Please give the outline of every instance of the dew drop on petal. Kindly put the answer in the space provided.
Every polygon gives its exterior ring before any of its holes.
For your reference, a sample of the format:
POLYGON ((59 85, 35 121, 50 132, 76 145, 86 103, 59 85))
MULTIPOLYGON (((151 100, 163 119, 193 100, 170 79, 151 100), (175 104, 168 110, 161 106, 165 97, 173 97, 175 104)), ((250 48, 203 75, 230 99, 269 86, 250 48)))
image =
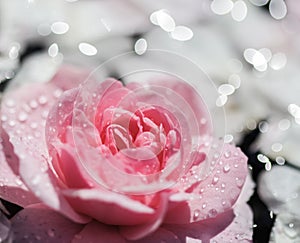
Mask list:
POLYGON ((55 235, 55 233, 53 229, 49 229, 47 232, 48 236, 50 237, 54 237, 55 235))
POLYGON ((36 109, 38 106, 38 104, 36 100, 32 100, 29 102, 29 106, 33 109, 36 109))
POLYGON ((96 55, 98 51, 97 51, 96 47, 88 43, 83 42, 79 44, 78 47, 81 53, 86 54, 84 55, 91 56, 96 55))
POLYGON ((285 17, 287 13, 287 7, 284 1, 285 0, 271 0, 269 6, 269 10, 272 17, 279 20, 285 17))
POLYGON ((18 116, 18 120, 21 122, 25 122, 27 120, 28 116, 25 112, 20 112, 18 116))
POLYGON ((182 41, 186 41, 191 39, 193 36, 193 31, 189 28, 185 26, 176 26, 174 30, 174 31, 171 32, 171 37, 176 40, 182 41))
POLYGON ((197 220, 199 218, 200 214, 200 210, 198 209, 197 208, 194 212, 193 217, 194 220, 197 220))
POLYGON ((213 185, 217 184, 219 180, 219 177, 218 176, 214 176, 212 182, 213 185))
POLYGON ((235 178, 237 186, 240 188, 243 186, 244 182, 244 180, 240 178, 237 177, 235 178))
POLYGON ((229 158, 231 156, 231 152, 230 151, 226 151, 224 154, 224 155, 225 158, 229 158))
POLYGON ((144 38, 140 38, 142 39, 137 40, 134 46, 134 51, 137 53, 135 54, 141 55, 145 53, 147 49, 147 42, 144 38))
POLYGON ((234 4, 233 3, 231 0, 213 0, 210 7, 213 12, 218 15, 224 15, 228 13, 232 10, 234 4))
POLYGON ((10 108, 15 106, 15 104, 14 100, 8 99, 10 100, 5 101, 7 102, 5 103, 7 107, 11 107, 10 108))
POLYGON ((246 18, 247 14, 247 6, 243 0, 239 0, 235 2, 231 12, 232 17, 235 21, 240 22, 244 20, 246 18))
POLYGON ((223 168, 223 170, 226 174, 227 173, 230 171, 230 167, 227 163, 223 168))
POLYGON ((5 115, 1 115, 1 121, 3 122, 7 121, 8 117, 5 115))
POLYGON ((46 101, 48 101, 46 96, 43 95, 39 97, 38 100, 39 104, 44 105, 48 102, 46 101))
POLYGON ((216 209, 210 209, 208 212, 208 216, 211 218, 215 217, 218 213, 216 209))
POLYGON ((230 134, 226 134, 224 137, 224 141, 225 143, 229 143, 233 141, 233 136, 230 134))
POLYGON ((269 65, 275 70, 279 70, 285 67, 285 66, 287 62, 287 58, 285 54, 280 52, 275 54, 274 54, 271 60, 270 61, 269 65))
POLYGON ((205 209, 207 205, 208 204, 204 203, 202 205, 202 209, 205 209))
POLYGON ((14 127, 16 124, 17 123, 13 120, 10 120, 8 123, 8 124, 10 127, 14 127))

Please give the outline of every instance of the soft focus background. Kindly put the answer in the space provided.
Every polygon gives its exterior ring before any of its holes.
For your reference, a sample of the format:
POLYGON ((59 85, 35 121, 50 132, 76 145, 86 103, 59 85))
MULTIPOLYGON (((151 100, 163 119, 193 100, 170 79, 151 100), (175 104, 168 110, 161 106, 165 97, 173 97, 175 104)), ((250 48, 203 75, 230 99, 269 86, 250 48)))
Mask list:
MULTIPOLYGON (((174 70, 186 68, 184 63, 173 62, 166 58, 157 58, 147 55, 147 50, 156 49, 172 52, 195 63, 208 75, 216 88, 206 101, 211 111, 216 131, 222 130, 225 142, 236 142, 249 157, 249 167, 257 187, 249 203, 254 213, 254 242, 300 242, 300 65, 300 0, 164 0, 160 1, 142 0, 77 0, 11 0, 0 2, 0 70, 1 92, 25 82, 44 82, 50 79, 62 63, 82 66, 92 69, 115 56, 127 52, 132 52, 126 62, 118 65, 106 65, 102 74, 130 81, 131 76, 123 76, 127 67, 139 64, 161 66, 173 65, 174 70), (226 129, 224 134, 224 121, 218 118, 218 109, 225 109, 226 129)), ((20 208, 3 201, 11 216, 20 208)), ((199 87, 206 92, 205 87, 199 80, 199 87)))

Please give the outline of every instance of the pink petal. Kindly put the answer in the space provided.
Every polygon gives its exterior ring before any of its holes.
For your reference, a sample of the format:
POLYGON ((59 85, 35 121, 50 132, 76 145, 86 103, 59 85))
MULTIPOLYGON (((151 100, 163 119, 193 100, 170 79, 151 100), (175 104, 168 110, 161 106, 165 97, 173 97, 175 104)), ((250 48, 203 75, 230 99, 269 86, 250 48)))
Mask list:
POLYGON ((3 242, 13 242, 11 226, 11 222, 3 215, 1 211, 0 212, 0 241, 3 242))
POLYGON ((166 211, 167 213, 168 201, 168 196, 169 196, 168 192, 163 192, 159 194, 159 199, 160 201, 155 211, 154 217, 149 221, 144 224, 141 225, 127 226, 120 227, 120 231, 121 233, 126 239, 131 240, 138 240, 156 231, 160 226, 161 225, 164 218, 166 211))
POLYGON ((137 201, 131 199, 125 195, 117 193, 112 192, 107 190, 95 189, 81 189, 77 190, 65 190, 64 193, 66 197, 72 206, 76 211, 90 216, 99 221, 107 224, 120 225, 135 225, 145 223, 153 219, 155 214, 153 209, 137 201))
POLYGON ((14 242, 39 242, 48 243, 67 242, 71 242, 74 236, 81 230, 83 226, 75 223, 66 218, 60 214, 46 207, 41 204, 37 204, 26 208, 20 211, 17 215, 12 218, 12 228, 14 236, 14 242))
MULTIPOLYGON (((35 195, 39 199, 53 209, 60 210, 74 220, 80 222, 87 222, 88 219, 81 216, 74 212, 60 193, 55 180, 48 166, 49 157, 44 135, 46 119, 49 111, 51 107, 56 100, 58 95, 58 89, 52 84, 27 84, 18 89, 6 93, 3 98, 1 113, 2 117, 2 127, 7 134, 17 156, 19 165, 19 174, 25 184, 35 195)), ((4 150, 9 149, 4 147, 4 150)))
POLYGON ((77 67, 73 66, 63 65, 58 71, 51 80, 50 82, 56 86, 57 87, 63 90, 68 90, 77 87, 87 79, 91 72, 91 70, 87 70, 77 67))
MULTIPOLYGON (((211 242, 210 239, 221 233, 233 222, 234 218, 234 214, 232 210, 230 210, 223 214, 222 214, 215 218, 211 218, 204 221, 187 224, 176 224, 168 225, 168 224, 161 226, 164 228, 172 232, 177 235, 181 242, 193 242, 198 243, 207 242, 211 242)), ((219 242, 230 242, 225 240, 219 242)))
POLYGON ((163 225, 162 227, 172 232, 177 235, 181 242, 193 242, 197 243, 208 242, 214 242, 218 243, 229 242, 242 242, 246 243, 252 242, 252 213, 248 205, 245 202, 243 205, 239 205, 239 207, 234 209, 234 212, 231 210, 219 215, 215 218, 211 218, 204 221, 181 225, 163 225))
POLYGON ((33 193, 29 191, 18 174, 19 161, 13 150, 13 145, 9 142, 8 137, 6 132, 0 128, 1 130, 1 136, 2 140, 0 152, 0 196, 1 198, 21 206, 24 207, 31 204, 38 203, 39 201, 34 195, 33 193), (5 151, 2 149, 5 148, 5 151))
POLYGON ((86 171, 82 164, 78 160, 76 152, 74 148, 67 144, 59 144, 61 145, 56 145, 55 149, 56 149, 58 155, 59 167, 59 171, 61 172, 62 176, 61 178, 65 184, 69 188, 90 188, 94 187, 94 183, 86 171))
MULTIPOLYGON (((193 119, 193 115, 195 116, 198 122, 199 127, 201 135, 207 134, 211 134, 212 125, 208 109, 205 103, 201 98, 194 88, 185 82, 178 79, 170 78, 167 77, 163 79, 158 79, 150 80, 142 84, 144 86, 157 86, 164 87, 159 89, 155 89, 157 92, 171 100, 175 99, 175 97, 172 99, 170 96, 170 90, 178 95, 189 105, 193 112, 193 114, 187 114, 185 115, 190 116, 189 119, 193 119)), ((141 86, 133 83, 130 83, 128 86, 129 88, 134 89, 141 88, 141 86)), ((178 105, 182 105, 178 100, 174 104, 178 105)), ((188 109, 184 109, 185 113, 188 109)))
POLYGON ((126 242, 124 238, 122 237, 118 231, 118 229, 116 226, 112 226, 106 225, 96 221, 92 221, 85 226, 81 232, 76 235, 75 236, 72 241, 72 243, 85 243, 89 242, 106 243, 124 243, 126 242))
POLYGON ((252 228, 253 222, 253 215, 251 210, 249 206, 245 203, 244 203, 234 208, 234 211, 235 217, 231 224, 227 226, 225 230, 213 238, 216 242, 237 242, 248 243, 252 242, 253 226, 252 228))
POLYGON ((162 227, 161 227, 151 234, 139 240, 131 241, 128 242, 137 243, 154 243, 158 242, 171 243, 181 243, 186 241, 181 241, 177 235, 176 236, 176 232, 174 233, 162 227))
POLYGON ((213 218, 222 213, 230 210, 238 198, 240 194, 248 172, 247 165, 247 159, 240 149, 228 144, 218 145, 214 141, 211 146, 207 145, 210 149, 206 160, 208 160, 210 167, 210 172, 208 176, 200 181, 195 178, 195 175, 200 174, 203 169, 203 162, 198 166, 194 166, 182 179, 180 184, 178 184, 178 193, 171 196, 171 200, 170 209, 166 217, 165 222, 170 223, 175 223, 179 224, 200 221, 209 218, 213 218))

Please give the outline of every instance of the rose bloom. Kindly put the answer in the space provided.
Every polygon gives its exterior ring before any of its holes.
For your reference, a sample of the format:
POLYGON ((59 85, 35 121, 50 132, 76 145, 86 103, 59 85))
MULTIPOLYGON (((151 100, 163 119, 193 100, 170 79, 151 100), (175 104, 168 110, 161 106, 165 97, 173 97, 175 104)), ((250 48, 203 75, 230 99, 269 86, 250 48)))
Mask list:
POLYGON ((125 86, 119 81, 111 78, 101 82, 91 79, 87 82, 81 83, 87 76, 87 72, 69 67, 62 67, 49 82, 25 84, 6 91, 2 99, 1 121, 2 133, 0 184, 0 197, 25 208, 11 219, 11 229, 15 242, 210 242, 252 242, 252 214, 246 203, 251 193, 251 183, 247 185, 241 194, 247 176, 247 159, 240 149, 230 144, 223 144, 222 140, 211 138, 212 127, 206 107, 195 90, 185 82, 175 79, 157 79, 153 81, 130 83, 125 86))

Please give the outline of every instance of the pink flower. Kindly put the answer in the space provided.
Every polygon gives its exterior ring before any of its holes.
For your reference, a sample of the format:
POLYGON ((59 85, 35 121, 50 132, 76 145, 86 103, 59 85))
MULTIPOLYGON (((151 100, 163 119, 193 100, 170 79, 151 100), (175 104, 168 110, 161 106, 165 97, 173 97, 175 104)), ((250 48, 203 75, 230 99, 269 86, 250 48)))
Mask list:
POLYGON ((67 242, 128 242, 132 240, 143 242, 185 242, 191 240, 206 242, 210 239, 220 242, 238 241, 242 240, 251 241, 251 212, 245 202, 249 197, 249 186, 243 196, 239 197, 247 175, 247 159, 240 149, 216 139, 211 138, 211 123, 205 105, 191 86, 181 81, 172 79, 150 81, 146 83, 131 83, 126 86, 114 79, 108 79, 100 83, 95 80, 77 86, 87 77, 87 73, 64 66, 50 82, 41 84, 30 84, 6 93, 2 101, 2 145, 0 181, 5 181, 0 188, 0 197, 25 207, 19 214, 12 219, 12 229, 16 241, 67 242))

